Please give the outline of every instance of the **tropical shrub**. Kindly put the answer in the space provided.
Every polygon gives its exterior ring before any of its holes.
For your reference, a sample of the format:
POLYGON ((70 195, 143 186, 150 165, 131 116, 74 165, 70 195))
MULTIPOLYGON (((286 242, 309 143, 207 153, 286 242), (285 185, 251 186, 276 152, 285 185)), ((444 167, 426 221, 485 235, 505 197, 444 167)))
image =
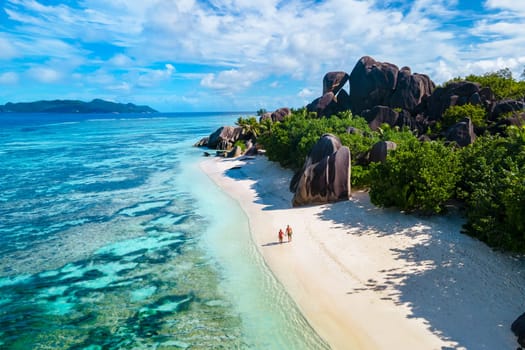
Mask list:
POLYGON ((483 87, 489 87, 495 95, 496 99, 520 99, 524 97, 525 93, 525 81, 516 81, 513 77, 510 69, 506 68, 495 72, 486 73, 480 76, 474 75, 469 75, 465 77, 465 80, 479 83, 483 87))
POLYGON ((353 158, 354 155, 367 150, 372 142, 367 138, 360 135, 348 134, 346 130, 349 127, 354 127, 368 133, 370 130, 365 120, 359 117, 355 117, 349 112, 327 118, 310 118, 310 115, 300 110, 287 117, 281 122, 273 123, 268 131, 264 132, 258 140, 264 147, 267 155, 270 160, 279 162, 283 166, 298 170, 303 166, 306 157, 313 146, 324 133, 331 133, 339 137, 344 145, 349 147, 353 158))
POLYGON ((442 212, 447 201, 454 197, 456 184, 459 178, 460 170, 459 155, 452 149, 439 142, 421 142, 413 139, 398 146, 396 150, 390 152, 385 162, 371 164, 369 177, 370 185, 370 198, 373 204, 386 207, 394 206, 406 211, 416 211, 428 214, 442 212))
POLYGON ((465 117, 470 118, 472 122, 475 126, 481 127, 486 126, 486 112, 484 108, 479 105, 466 104, 464 105, 458 105, 452 106, 446 109, 443 115, 442 127, 447 128, 455 124, 465 117))
POLYGON ((487 136, 479 137, 475 143, 461 150, 461 156, 464 166, 462 176, 458 186, 458 197, 464 200, 467 205, 467 223, 465 227, 467 233, 478 238, 491 246, 514 251, 525 251, 525 129, 512 127, 508 131, 509 136, 505 138, 500 136, 487 136))

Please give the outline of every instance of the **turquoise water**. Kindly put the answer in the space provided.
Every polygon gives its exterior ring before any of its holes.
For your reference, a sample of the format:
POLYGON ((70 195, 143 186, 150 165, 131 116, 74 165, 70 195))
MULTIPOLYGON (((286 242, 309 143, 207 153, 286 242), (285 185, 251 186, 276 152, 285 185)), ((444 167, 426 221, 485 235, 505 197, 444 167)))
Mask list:
POLYGON ((237 203, 220 191, 197 167, 203 151, 190 146, 222 125, 232 125, 239 115, 225 113, 205 114, 161 114, 148 116, 96 115, 0 115, 0 348, 13 349, 321 349, 328 347, 312 330, 283 289, 268 270, 251 241, 247 220, 237 203))

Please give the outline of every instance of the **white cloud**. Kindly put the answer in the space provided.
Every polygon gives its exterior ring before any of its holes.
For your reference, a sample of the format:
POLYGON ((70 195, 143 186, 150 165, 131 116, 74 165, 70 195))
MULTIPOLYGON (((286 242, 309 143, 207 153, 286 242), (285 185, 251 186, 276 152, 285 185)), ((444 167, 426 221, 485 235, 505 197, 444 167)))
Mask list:
POLYGON ((3 37, 0 37, 0 59, 5 59, 5 60, 13 58, 17 56, 18 55, 18 51, 8 39, 3 37))
POLYGON ((128 56, 121 53, 115 55, 107 62, 114 66, 119 67, 127 67, 133 64, 133 60, 128 56))
POLYGON ((31 68, 28 72, 28 75, 33 79, 42 83, 54 83, 58 81, 62 78, 62 74, 58 71, 52 68, 46 67, 33 67, 35 68, 31 68))
POLYGON ((508 10, 515 15, 519 15, 519 13, 524 14, 525 14, 525 2, 521 1, 511 0, 487 0, 484 5, 486 8, 491 9, 499 9, 508 10))
POLYGON ((18 74, 14 72, 5 72, 7 73, 0 74, 0 84, 7 85, 16 84, 19 80, 18 74))
MULTIPOLYGON (((521 34, 525 24, 525 1, 503 0, 487 0, 482 4, 490 12, 477 14, 471 18, 458 10, 459 0, 374 1, 370 0, 279 1, 275 0, 145 0, 140 2, 124 0, 83 0, 71 7, 67 1, 55 6, 41 0, 6 0, 3 8, 10 20, 16 22, 17 34, 0 34, 0 59, 11 59, 23 52, 26 59, 35 57, 39 60, 31 62, 29 67, 45 65, 50 71, 39 73, 42 81, 57 81, 73 72, 80 72, 91 86, 129 92, 154 88, 177 78, 199 84, 202 91, 209 89, 220 92, 224 96, 243 92, 263 80, 284 82, 272 88, 286 90, 286 96, 297 98, 297 86, 320 86, 323 75, 329 71, 351 71, 359 58, 366 55, 401 66, 410 66, 413 72, 425 73, 438 83, 473 70, 491 69, 506 63, 512 69, 521 70, 525 37, 521 34), (193 63, 206 67, 193 71, 187 71, 193 63), (103 52, 93 52, 93 44, 101 44, 103 52), (301 82, 292 89, 286 80, 296 80, 301 82), (179 72, 174 68, 180 64, 186 68, 179 72), (174 62, 160 68, 162 62, 174 62), (94 72, 86 76, 86 71, 94 72)), ((299 97, 308 98, 308 89, 304 89, 299 97)))
POLYGON ((127 92, 131 91, 132 87, 129 83, 125 82, 121 82, 114 85, 109 86, 105 87, 109 90, 124 93, 122 92, 127 92))
POLYGON ((240 91, 247 88, 260 79, 260 73, 253 71, 242 71, 233 69, 231 70, 222 71, 217 74, 211 73, 204 76, 201 81, 201 86, 213 89, 234 92, 240 91))
POLYGON ((141 71, 136 79, 137 86, 142 87, 149 87, 157 85, 160 82, 168 79, 172 77, 172 76, 175 71, 175 67, 171 64, 165 64, 165 69, 160 70, 149 69, 141 71))
POLYGON ((315 94, 311 89, 307 88, 303 88, 297 95, 298 96, 301 98, 309 98, 314 96, 315 94))

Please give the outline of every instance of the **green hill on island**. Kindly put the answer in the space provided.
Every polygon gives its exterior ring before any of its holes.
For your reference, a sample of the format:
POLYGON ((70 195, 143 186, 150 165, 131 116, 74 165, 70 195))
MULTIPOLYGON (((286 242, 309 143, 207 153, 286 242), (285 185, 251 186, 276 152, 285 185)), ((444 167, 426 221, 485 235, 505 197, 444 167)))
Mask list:
POLYGON ((87 102, 76 100, 63 100, 41 101, 17 103, 13 103, 9 102, 4 105, 0 105, 0 112, 10 113, 155 113, 157 111, 148 106, 140 106, 130 103, 125 104, 107 101, 100 99, 94 99, 93 101, 87 102))

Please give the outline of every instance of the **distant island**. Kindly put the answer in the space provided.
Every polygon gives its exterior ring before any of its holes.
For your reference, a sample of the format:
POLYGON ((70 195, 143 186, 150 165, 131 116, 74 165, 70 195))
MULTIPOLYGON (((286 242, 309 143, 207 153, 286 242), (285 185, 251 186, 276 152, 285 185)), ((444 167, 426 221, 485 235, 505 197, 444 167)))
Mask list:
POLYGON ((86 102, 77 100, 62 100, 42 101, 15 103, 10 102, 0 106, 0 112, 5 113, 155 113, 157 111, 148 106, 140 106, 130 103, 125 104, 112 102, 99 99, 95 99, 90 102, 86 102))

